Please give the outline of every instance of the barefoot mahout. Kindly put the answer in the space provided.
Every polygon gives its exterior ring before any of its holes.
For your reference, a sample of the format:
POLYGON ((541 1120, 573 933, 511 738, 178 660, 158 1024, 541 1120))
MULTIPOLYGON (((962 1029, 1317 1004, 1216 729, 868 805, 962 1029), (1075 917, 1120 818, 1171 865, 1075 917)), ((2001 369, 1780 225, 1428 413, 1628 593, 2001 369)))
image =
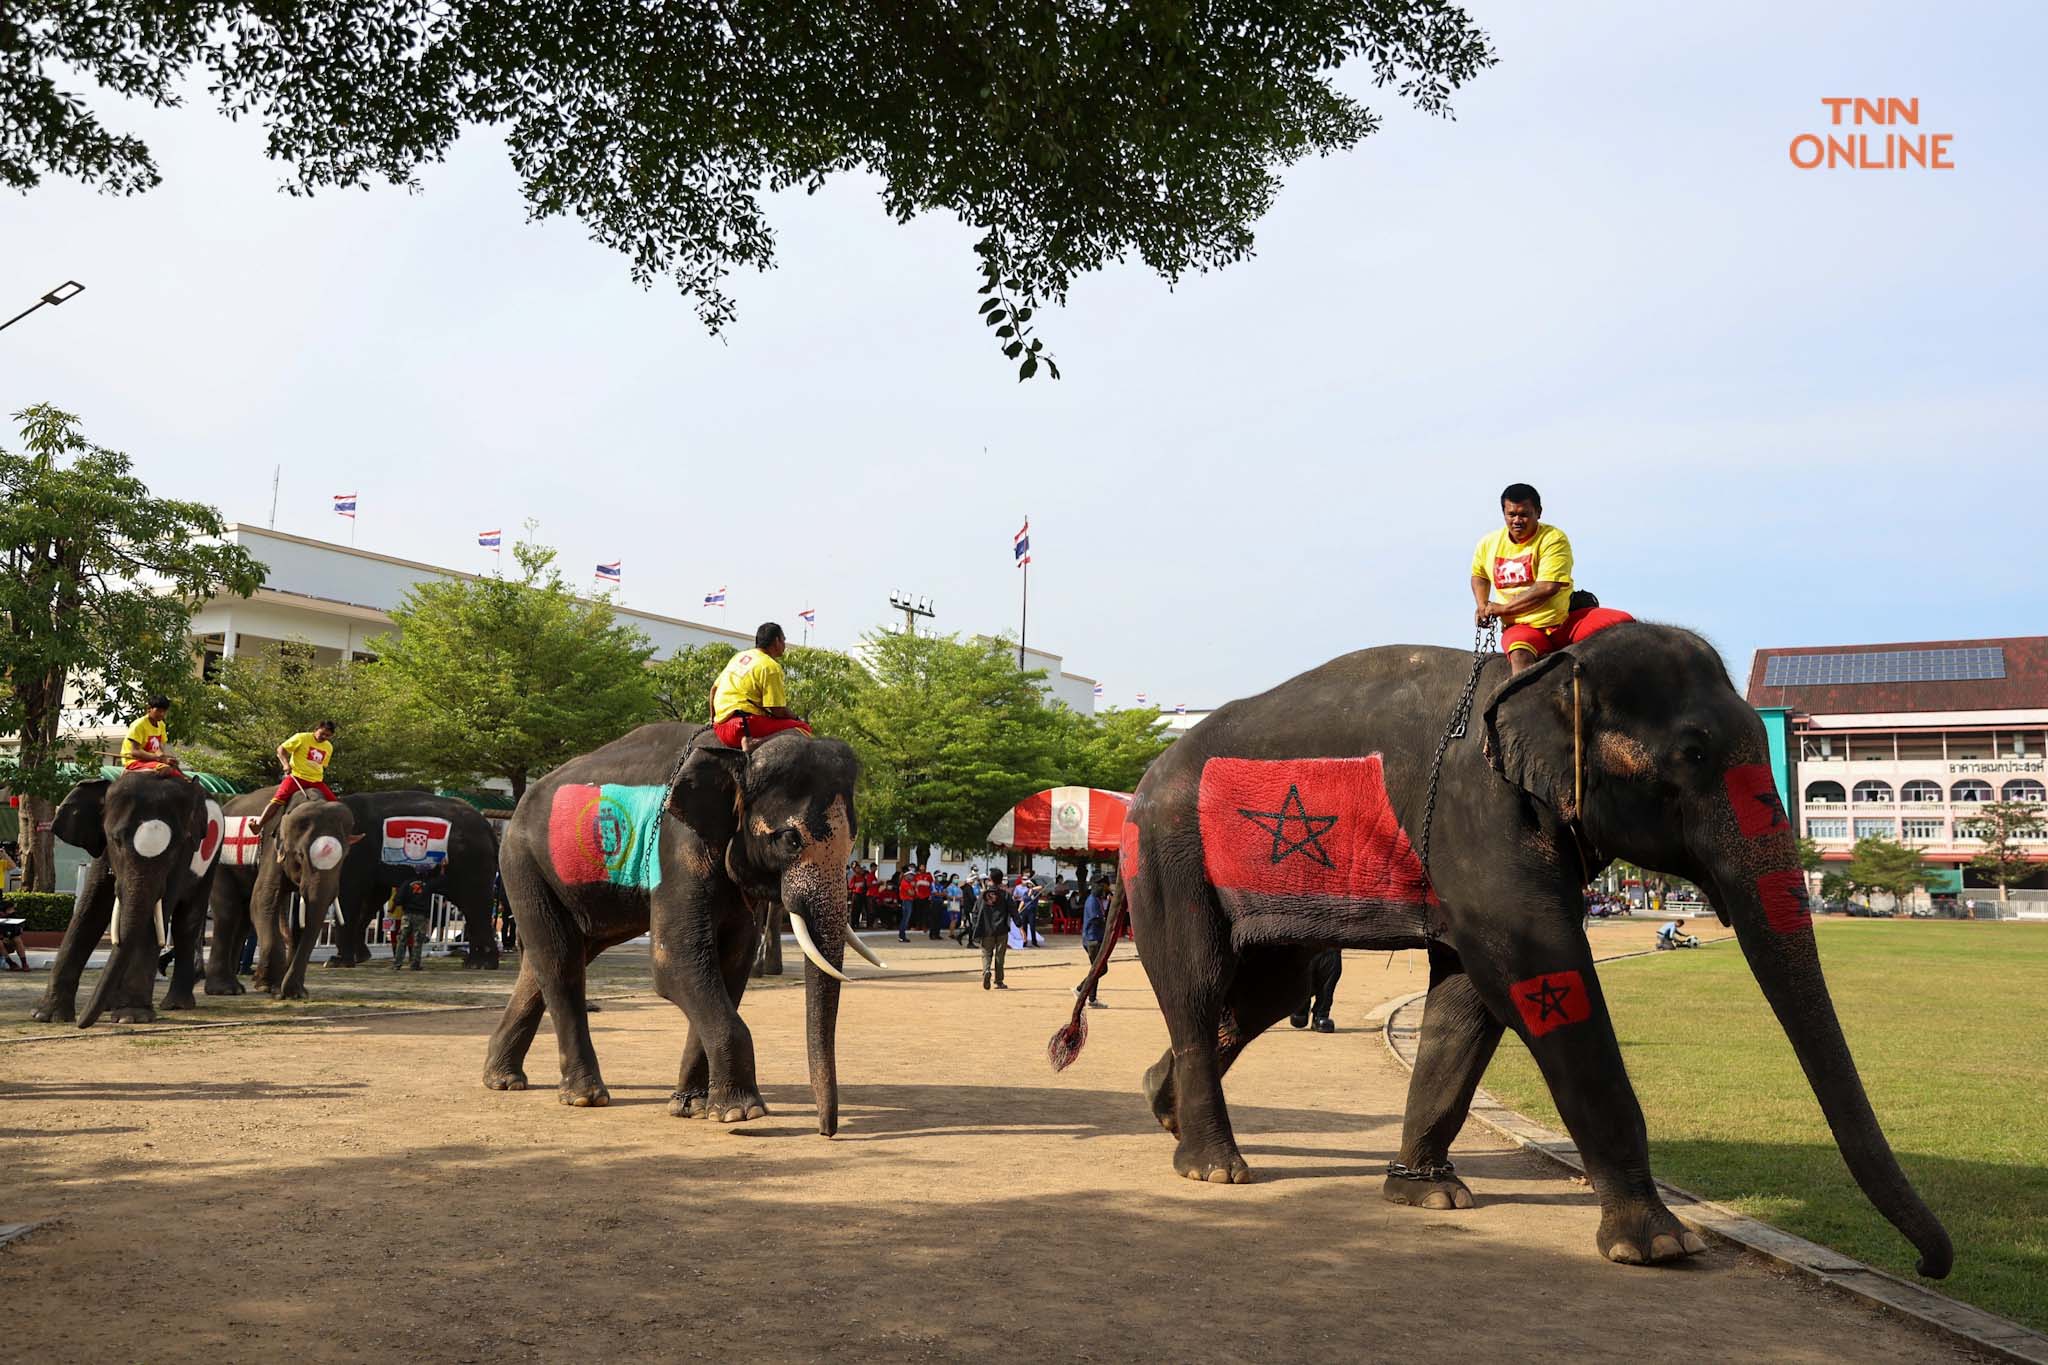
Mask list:
POLYGON ((151 1022, 155 1017, 152 998, 160 953, 168 938, 174 952, 172 977, 161 1007, 166 1010, 192 1009, 196 963, 222 825, 221 809, 197 784, 167 766, 129 769, 116 779, 81 782, 62 801, 52 821, 56 837, 91 854, 92 861, 82 870, 72 917, 54 963, 50 985, 30 1016, 40 1021, 76 1021, 89 1028, 103 1013, 116 1023, 151 1022), (111 925, 115 943, 83 1018, 76 1016, 76 991, 88 958, 111 925))
MULTIPOLYGON (((434 861, 445 860, 448 871, 434 889, 463 913, 467 933, 466 968, 494 968, 499 964, 496 937, 491 931, 491 885, 496 869, 496 842, 484 817, 468 803, 418 790, 349 793, 331 804, 348 813, 350 836, 339 869, 319 869, 308 856, 297 865, 325 885, 301 887, 288 880, 271 888, 288 898, 297 891, 316 941, 330 905, 339 900, 342 913, 329 966, 354 966, 371 958, 366 937, 392 887, 434 861)), ((243 994, 235 970, 246 927, 250 925, 267 842, 276 816, 258 832, 250 824, 268 806, 269 796, 260 791, 232 799, 227 805, 222 865, 212 896, 214 935, 204 984, 207 995, 243 994)), ((272 943, 285 944, 299 912, 288 904, 252 918, 258 933, 256 988, 273 990, 289 973, 271 970, 272 943)), ((302 969, 289 999, 305 995, 302 969)), ((293 804, 327 804, 306 795, 293 804)))
POLYGON ((822 1135, 838 1127, 835 1039, 843 954, 848 943, 873 960, 849 929, 845 869, 855 838, 856 757, 846 743, 789 730, 742 751, 723 745, 706 725, 651 724, 557 769, 527 790, 505 835, 500 868, 523 944, 519 977, 488 1049, 484 1080, 491 1089, 526 1089, 522 1065, 544 1010, 554 1019, 559 1053, 561 1103, 582 1107, 608 1103, 584 1009, 586 964, 606 948, 650 932, 655 985, 688 1019, 688 1031, 670 1114, 732 1122, 763 1116, 751 1036, 737 1009, 756 957, 760 923, 752 906, 780 905, 804 952, 809 1071, 822 1135))
MULTIPOLYGON (((1225 1107, 1221 1079, 1244 1047, 1303 998, 1316 949, 1428 949, 1430 982, 1399 1156, 1382 1190, 1390 1203, 1469 1208, 1472 1194, 1450 1167, 1449 1150, 1505 1026, 1515 1028, 1535 1058, 1602 1203, 1597 1249, 1619 1263, 1669 1261, 1704 1246, 1659 1200, 1649 1169, 1645 1123, 1622 1060, 1582 927, 1584 883, 1613 857, 1695 881, 1734 930, 1753 974, 1794 1047, 1850 1171, 1873 1204, 1919 1250, 1922 1275, 1943 1277, 1953 1261, 1949 1237, 1902 1173, 1869 1106, 1824 983, 1791 829, 1767 767, 1762 721, 1732 688, 1717 653, 1691 632, 1646 623, 1620 623, 1510 676, 1506 659, 1490 657, 1480 671, 1481 718, 1445 749, 1426 873, 1407 833, 1422 830, 1433 754, 1470 671, 1471 656, 1442 649, 1397 646, 1356 652, 1214 713, 1152 765, 1132 800, 1122 895, 1173 1044, 1145 1078, 1155 1117, 1179 1139, 1173 1164, 1184 1176, 1224 1183, 1249 1180, 1225 1107)), ((1080 1006, 1051 1046, 1056 1068, 1080 1048, 1080 1006)))

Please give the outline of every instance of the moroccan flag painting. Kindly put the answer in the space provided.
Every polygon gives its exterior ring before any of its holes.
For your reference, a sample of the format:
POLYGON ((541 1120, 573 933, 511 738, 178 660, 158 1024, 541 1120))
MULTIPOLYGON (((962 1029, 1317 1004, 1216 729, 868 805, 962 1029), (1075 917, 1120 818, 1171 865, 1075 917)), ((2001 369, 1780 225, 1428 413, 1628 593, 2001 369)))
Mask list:
POLYGON ((1771 929, 1780 934, 1795 934, 1812 930, 1805 875, 1796 868, 1766 872, 1757 879, 1757 892, 1767 923, 1771 929))
POLYGON ((1221 893, 1240 892, 1266 897, 1305 896, 1351 901, 1427 905, 1436 902, 1419 861, 1389 802, 1379 753, 1363 757, 1274 760, 1212 758, 1204 765, 1199 789, 1199 820, 1207 878, 1221 893))
POLYGON ((550 851, 555 871, 565 884, 611 883, 648 891, 660 886, 659 833, 666 788, 662 785, 564 784, 554 792, 548 827, 550 851))
POLYGON ((1754 838, 1791 827, 1769 767, 1758 764, 1736 766, 1726 772, 1724 782, 1741 832, 1745 837, 1754 838))
POLYGON ((1516 983, 1510 987, 1510 993, 1531 1037, 1541 1037, 1557 1028, 1584 1021, 1591 1016, 1591 1000, 1581 974, 1576 969, 1547 974, 1516 983))

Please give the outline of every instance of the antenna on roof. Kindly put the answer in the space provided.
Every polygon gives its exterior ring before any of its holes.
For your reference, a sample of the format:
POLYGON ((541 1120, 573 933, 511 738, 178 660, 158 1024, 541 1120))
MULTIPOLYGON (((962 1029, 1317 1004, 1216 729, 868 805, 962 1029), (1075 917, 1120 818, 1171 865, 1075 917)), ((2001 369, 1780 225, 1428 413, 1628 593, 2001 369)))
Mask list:
POLYGON ((279 482, 281 475, 281 465, 274 466, 273 483, 273 500, 269 522, 269 529, 274 530, 275 525, 278 501, 279 482))

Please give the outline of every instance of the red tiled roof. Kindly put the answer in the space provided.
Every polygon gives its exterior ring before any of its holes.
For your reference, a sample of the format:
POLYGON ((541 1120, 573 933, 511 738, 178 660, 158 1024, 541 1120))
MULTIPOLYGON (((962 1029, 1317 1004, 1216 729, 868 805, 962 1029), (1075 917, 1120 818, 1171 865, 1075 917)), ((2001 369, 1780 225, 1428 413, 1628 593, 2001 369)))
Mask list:
POLYGON ((1812 714, 1896 713, 2048 708, 2048 637, 2030 637, 1764 649, 1756 652, 1746 694, 1753 707, 1786 707, 1812 714), (1765 686, 1767 662, 1773 657, 1856 654, 1993 647, 2004 651, 2004 678, 1783 686, 1765 686))

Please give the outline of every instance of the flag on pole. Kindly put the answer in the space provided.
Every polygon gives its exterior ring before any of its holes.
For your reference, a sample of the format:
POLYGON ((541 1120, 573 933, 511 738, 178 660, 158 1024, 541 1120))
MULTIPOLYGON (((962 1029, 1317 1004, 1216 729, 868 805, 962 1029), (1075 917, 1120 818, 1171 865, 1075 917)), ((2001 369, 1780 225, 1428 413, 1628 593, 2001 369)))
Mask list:
POLYGON ((1147 700, 1147 694, 1141 691, 1136 694, 1136 703, 1141 706, 1146 704, 1147 700))
POLYGON ((1027 516, 1021 529, 1014 537, 1013 555, 1019 567, 1031 563, 1029 551, 1029 524, 1027 516))
POLYGON ((1185 703, 1177 703, 1175 709, 1175 715, 1185 715, 1187 712, 1187 707, 1185 703))
POLYGON ((478 532, 478 543, 481 547, 499 551, 501 547, 501 530, 488 530, 478 532))
POLYGON ((705 606, 717 605, 721 606, 725 605, 727 588, 722 586, 706 594, 703 600, 705 606))
POLYGON ((600 563, 595 566, 595 581, 603 584, 622 585, 622 561, 615 561, 608 564, 600 563))
POLYGON ((1098 682, 1093 688, 1093 695, 1095 699, 1100 700, 1104 697, 1104 686, 1098 682))
POLYGON ((357 506, 357 493, 351 492, 333 494, 333 509, 335 514, 351 519, 356 518, 357 506))
POLYGON ((808 626, 814 626, 816 622, 816 614, 815 609, 809 608, 805 608, 799 614, 800 619, 808 626))

